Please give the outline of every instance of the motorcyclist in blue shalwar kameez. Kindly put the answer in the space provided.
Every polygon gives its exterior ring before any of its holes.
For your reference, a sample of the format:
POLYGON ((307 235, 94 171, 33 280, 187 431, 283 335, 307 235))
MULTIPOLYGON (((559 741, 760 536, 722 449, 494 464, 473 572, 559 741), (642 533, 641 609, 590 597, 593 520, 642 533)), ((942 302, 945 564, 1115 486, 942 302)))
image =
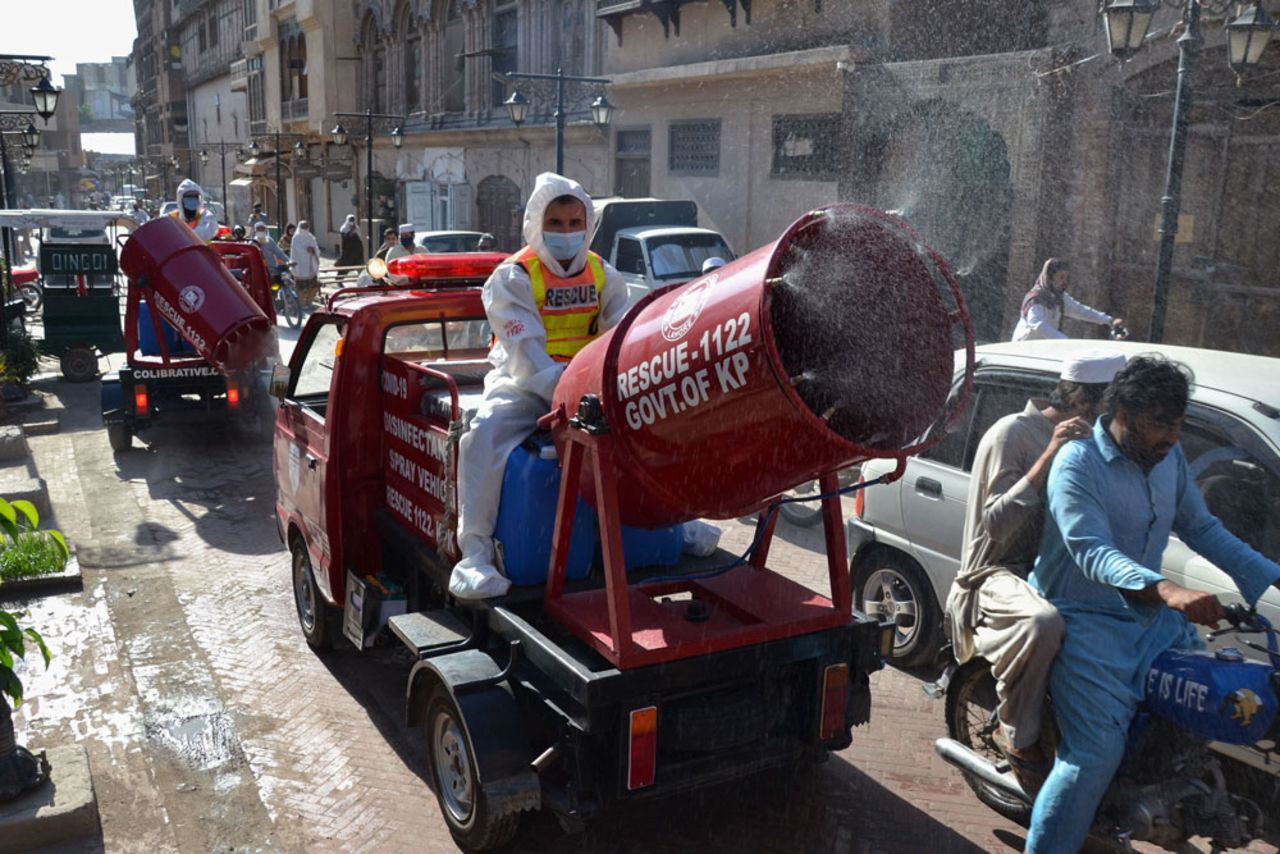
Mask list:
POLYGON ((1123 756, 1128 729, 1144 694, 1144 678, 1156 656, 1165 649, 1204 647, 1192 624, 1216 625, 1224 611, 1215 596, 1175 585, 1160 574, 1161 559, 1171 532, 1233 578, 1245 600, 1253 606, 1269 585, 1280 587, 1280 567, 1231 534, 1207 509, 1178 441, 1189 395, 1189 370, 1157 355, 1132 358, 1108 390, 1103 414, 1089 439, 1072 441, 1060 451, 1051 469, 1047 492, 1049 513, 1031 582, 1058 610, 1066 624, 1065 637, 1048 683, 1061 736, 1053 768, 1035 800, 1026 850, 1032 854, 1078 851, 1087 837, 1097 809, 1123 756))

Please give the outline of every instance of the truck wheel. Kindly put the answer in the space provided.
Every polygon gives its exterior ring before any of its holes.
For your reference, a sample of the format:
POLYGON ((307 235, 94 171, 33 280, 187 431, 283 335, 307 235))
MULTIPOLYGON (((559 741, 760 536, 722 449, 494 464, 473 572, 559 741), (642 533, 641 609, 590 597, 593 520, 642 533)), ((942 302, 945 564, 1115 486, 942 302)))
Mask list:
POLYGON ((907 668, 930 662, 938 650, 942 627, 942 616, 929 579, 918 563, 902 553, 886 548, 873 548, 864 556, 856 557, 851 570, 851 583, 854 599, 854 607, 881 621, 895 623, 894 650, 887 660, 896 667, 907 668))
POLYGON ((515 812, 495 817, 490 813, 485 795, 478 780, 470 735, 456 702, 443 686, 437 686, 427 706, 425 731, 432 780, 441 810, 451 833, 458 845, 465 850, 484 851, 505 845, 513 838, 518 828, 521 813, 515 812))
POLYGON ((108 441, 113 451, 119 453, 125 452, 131 449, 133 433, 129 426, 123 423, 115 423, 107 425, 106 429, 108 441))
POLYGON ((63 353, 60 360, 61 373, 68 381, 77 383, 90 381, 98 376, 98 358, 89 346, 77 345, 70 348, 63 353))
MULTIPOLYGON (((959 668, 953 675, 946 694, 945 715, 947 730, 950 737, 989 761, 999 764, 1005 761, 1002 751, 994 739, 999 726, 996 715, 997 699, 995 681, 988 662, 975 657, 959 668)), ((972 774, 964 773, 965 780, 980 801, 1006 818, 1024 826, 1030 825, 1031 806, 1016 798, 1012 798, 972 774)))
POLYGON ((297 537, 291 545, 295 602, 302 632, 308 644, 315 649, 326 649, 331 647, 338 634, 337 611, 326 604, 316 582, 305 543, 297 537))

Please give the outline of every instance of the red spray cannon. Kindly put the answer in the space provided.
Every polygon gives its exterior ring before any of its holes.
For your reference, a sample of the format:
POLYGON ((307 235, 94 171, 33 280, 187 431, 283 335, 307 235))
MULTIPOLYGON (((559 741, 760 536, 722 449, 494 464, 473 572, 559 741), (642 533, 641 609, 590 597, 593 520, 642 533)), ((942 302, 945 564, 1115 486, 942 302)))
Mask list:
MULTIPOLYGON (((614 466, 625 485, 618 508, 623 524, 654 527, 694 518, 734 518, 753 512, 781 491, 868 457, 899 457, 918 452, 939 439, 962 400, 949 402, 955 349, 968 349, 972 363, 972 332, 959 290, 943 260, 901 221, 869 208, 841 204, 809 213, 793 224, 779 240, 690 283, 650 294, 614 329, 581 351, 567 368, 556 389, 553 407, 575 415, 584 396, 593 396, 614 439, 614 466)), ((583 493, 593 502, 593 483, 587 482, 583 493)))
MULTIPOLYGON (((274 347, 273 324, 224 266, 218 253, 203 243, 188 226, 173 217, 163 216, 145 223, 132 234, 121 252, 120 266, 131 282, 130 307, 138 297, 147 302, 157 339, 161 339, 160 317, 169 323, 206 361, 222 371, 231 372, 248 367, 274 347)), ((128 316, 137 317, 132 309, 128 316)))
POLYGON ((690 283, 654 292, 633 307, 618 326, 576 354, 559 380, 549 417, 562 460, 562 476, 545 607, 562 625, 620 668, 653 664, 847 625, 853 616, 836 469, 869 457, 905 457, 939 441, 967 403, 974 358, 972 329, 958 286, 942 259, 905 224, 877 210, 842 204, 813 212, 794 223, 779 240, 690 283), (621 525, 656 527, 699 517, 730 518, 761 510, 782 491, 816 477, 820 483, 831 598, 766 568, 776 514, 761 512, 751 551, 706 573, 652 578, 630 586, 622 546, 621 525), (575 507, 579 493, 598 510, 606 588, 566 592, 564 582, 575 507), (951 394, 955 350, 967 353, 965 381, 951 394))

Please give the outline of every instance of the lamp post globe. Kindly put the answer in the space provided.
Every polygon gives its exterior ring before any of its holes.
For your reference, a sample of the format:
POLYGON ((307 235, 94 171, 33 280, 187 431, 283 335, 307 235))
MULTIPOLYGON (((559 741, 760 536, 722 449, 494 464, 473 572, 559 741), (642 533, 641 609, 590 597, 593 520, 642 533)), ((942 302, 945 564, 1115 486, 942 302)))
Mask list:
POLYGON ((199 159, 202 166, 207 164, 209 160, 209 154, 207 150, 202 149, 199 153, 199 159))
POLYGON ((303 142, 299 140, 293 146, 293 153, 299 158, 305 158, 307 153, 307 149, 303 142))
POLYGON ((340 146, 345 145, 348 139, 348 134, 345 128, 340 123, 331 130, 331 137, 333 144, 340 146))
POLYGON ((1228 54, 1230 65, 1238 72, 1250 66, 1257 65, 1276 28, 1276 22, 1268 15, 1260 0, 1226 26, 1228 41, 1228 54))
POLYGON ((39 130, 35 127, 33 123, 29 123, 27 127, 22 133, 22 137, 23 145, 29 148, 35 148, 39 143, 41 134, 39 130))
POLYGON ((613 105, 609 102, 606 96, 602 94, 591 104, 590 108, 594 124, 603 129, 609 126, 614 109, 613 105))
POLYGON ((251 158, 257 158, 261 152, 261 148, 256 139, 250 141, 248 148, 248 153, 251 158))
POLYGON ((522 124, 527 117, 529 109, 529 102, 520 91, 516 88, 504 103, 507 109, 510 118, 513 123, 518 126, 522 124))
POLYGON ((54 115, 61 90, 52 86, 47 77, 40 79, 36 86, 30 89, 36 109, 37 114, 46 121, 54 115))
POLYGON ((1121 60, 1125 60, 1133 56, 1143 45, 1151 22, 1158 7, 1158 0, 1112 0, 1103 9, 1111 54, 1121 60))
POLYGON ((397 149, 402 148, 404 135, 400 127, 398 126, 391 131, 390 136, 394 147, 397 149))

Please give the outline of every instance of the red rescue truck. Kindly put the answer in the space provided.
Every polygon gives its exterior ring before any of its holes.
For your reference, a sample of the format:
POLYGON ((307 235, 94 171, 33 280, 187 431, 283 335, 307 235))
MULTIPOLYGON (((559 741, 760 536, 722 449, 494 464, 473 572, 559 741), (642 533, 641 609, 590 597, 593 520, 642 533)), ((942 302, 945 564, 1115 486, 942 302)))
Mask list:
POLYGON ((468 603, 446 594, 456 547, 458 442, 482 396, 491 340, 479 289, 502 255, 419 255, 390 265, 410 286, 344 288, 308 320, 290 363, 272 376, 272 393, 279 396, 274 453, 279 531, 292 556, 294 594, 303 634, 315 648, 347 640, 362 649, 393 635, 418 657, 406 687, 407 722, 424 728, 434 789, 450 831, 464 849, 490 849, 512 839, 522 812, 547 808, 571 829, 610 803, 697 789, 771 768, 817 760, 852 743, 852 728, 870 719, 869 678, 891 646, 893 629, 852 610, 836 470, 873 455, 902 458, 938 440, 968 397, 949 395, 954 347, 973 349, 967 315, 947 266, 903 224, 876 211, 843 206, 808 214, 777 242, 699 280, 649 294, 570 363, 541 427, 508 460, 496 540, 512 589, 506 596, 468 603), (831 591, 820 594, 767 568, 777 495, 811 478, 821 481, 831 591), (733 518, 758 512, 756 538, 746 555, 681 556, 682 525, 698 517, 733 518))

